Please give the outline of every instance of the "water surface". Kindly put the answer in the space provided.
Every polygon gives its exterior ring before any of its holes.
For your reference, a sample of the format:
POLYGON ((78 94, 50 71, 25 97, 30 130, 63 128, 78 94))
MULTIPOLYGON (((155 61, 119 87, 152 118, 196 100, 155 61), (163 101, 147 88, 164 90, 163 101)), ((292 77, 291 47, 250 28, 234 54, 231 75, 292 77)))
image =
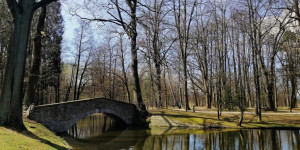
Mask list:
POLYGON ((157 128, 147 129, 125 128, 120 128, 121 122, 103 114, 94 114, 83 119, 76 123, 76 125, 67 132, 74 138, 65 138, 74 149, 83 150, 87 150, 91 149, 96 150, 120 150, 118 149, 127 150, 199 150, 203 149, 214 150, 224 149, 228 150, 235 149, 251 149, 264 150, 262 149, 271 150, 280 149, 295 150, 300 149, 300 130, 260 130, 256 129, 238 130, 234 129, 228 130, 205 130, 181 128, 157 128))

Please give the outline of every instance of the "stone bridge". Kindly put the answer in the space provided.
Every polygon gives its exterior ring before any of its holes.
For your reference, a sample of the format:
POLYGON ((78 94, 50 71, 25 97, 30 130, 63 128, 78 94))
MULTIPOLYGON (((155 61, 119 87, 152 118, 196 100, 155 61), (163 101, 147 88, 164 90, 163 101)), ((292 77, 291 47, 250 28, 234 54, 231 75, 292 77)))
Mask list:
POLYGON ((78 121, 83 118, 89 115, 96 113, 102 113, 115 116, 119 118, 124 121, 128 125, 134 125, 139 122, 139 112, 134 104, 127 103, 109 99, 103 98, 94 98, 96 99, 91 99, 71 101, 67 102, 57 103, 44 105, 34 106, 33 108, 29 109, 27 114, 28 118, 36 121, 42 124, 49 129, 55 132, 65 132, 73 125, 78 121))

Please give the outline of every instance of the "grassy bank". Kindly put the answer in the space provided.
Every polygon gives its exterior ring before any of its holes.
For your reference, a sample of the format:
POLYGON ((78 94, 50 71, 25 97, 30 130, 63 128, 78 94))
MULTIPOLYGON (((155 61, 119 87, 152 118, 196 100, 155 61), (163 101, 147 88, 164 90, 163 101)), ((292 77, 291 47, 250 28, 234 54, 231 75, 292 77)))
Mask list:
POLYGON ((24 150, 28 149, 32 150, 33 149, 39 150, 43 149, 47 150, 52 149, 68 149, 69 147, 67 143, 64 140, 57 136, 46 128, 40 124, 37 123, 26 118, 24 118, 24 123, 28 131, 25 131, 20 133, 4 127, 0 127, 0 149, 11 150, 16 150, 20 149, 24 150))
POLYGON ((175 126, 184 127, 209 128, 282 128, 280 129, 287 128, 285 129, 292 128, 300 128, 300 115, 299 113, 277 112, 279 113, 267 112, 263 113, 262 118, 262 122, 258 122, 258 117, 251 113, 247 113, 244 115, 244 119, 242 127, 237 126, 240 116, 239 112, 223 112, 219 121, 217 118, 217 114, 212 111, 187 112, 183 111, 175 110, 149 110, 152 115, 150 122, 150 126, 175 126))

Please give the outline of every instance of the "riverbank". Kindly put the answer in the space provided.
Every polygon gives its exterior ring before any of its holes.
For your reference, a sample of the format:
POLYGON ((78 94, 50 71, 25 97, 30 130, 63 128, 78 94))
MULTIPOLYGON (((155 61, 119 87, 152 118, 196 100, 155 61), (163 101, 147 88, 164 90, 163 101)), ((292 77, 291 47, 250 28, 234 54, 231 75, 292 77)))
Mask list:
POLYGON ((150 119, 150 127, 160 126, 161 127, 178 127, 201 128, 238 128, 261 129, 271 128, 278 129, 300 129, 300 113, 298 112, 288 113, 290 112, 264 112, 262 115, 262 122, 258 122, 258 117, 251 111, 245 112, 244 117, 243 123, 241 127, 237 126, 240 116, 240 112, 222 112, 222 116, 220 116, 220 120, 217 119, 217 115, 215 111, 210 111, 208 110, 192 112, 190 111, 187 112, 183 110, 169 110, 163 109, 161 110, 148 110, 152 115, 150 119))
POLYGON ((20 149, 24 150, 41 149, 45 150, 58 149, 70 149, 70 147, 65 140, 57 136, 52 132, 45 127, 40 124, 28 119, 24 116, 24 123, 28 131, 18 132, 15 131, 4 127, 0 127, 0 145, 1 145, 0 149, 10 150, 11 149, 20 149))

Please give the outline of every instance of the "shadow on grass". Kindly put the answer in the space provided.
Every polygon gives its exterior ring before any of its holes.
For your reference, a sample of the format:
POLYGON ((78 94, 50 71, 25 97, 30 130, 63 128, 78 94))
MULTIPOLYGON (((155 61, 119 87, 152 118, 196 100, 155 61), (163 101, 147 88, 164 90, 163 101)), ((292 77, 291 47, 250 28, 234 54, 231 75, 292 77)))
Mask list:
MULTIPOLYGON (((231 128, 231 127, 235 128, 236 127, 239 120, 239 115, 227 116, 222 117, 222 119, 218 120, 219 119, 212 117, 214 116, 206 116, 205 114, 201 117, 201 113, 197 113, 193 114, 192 113, 188 114, 184 114, 184 112, 181 113, 183 114, 179 114, 171 112, 165 112, 161 111, 163 112, 155 112, 154 114, 160 115, 165 118, 166 117, 173 117, 174 119, 179 118, 177 119, 184 118, 190 120, 197 123, 203 126, 203 128, 220 128, 227 127, 231 128), (194 119, 201 119, 201 123, 198 121, 194 119)), ((241 127, 243 128, 262 129, 299 129, 299 127, 295 125, 299 122, 295 121, 293 123, 287 124, 286 123, 275 120, 271 120, 267 121, 269 116, 265 117, 266 121, 259 122, 254 119, 257 119, 255 115, 250 114, 249 117, 244 118, 244 119, 243 123, 241 127)))
POLYGON ((31 132, 27 130, 20 133, 28 137, 38 140, 42 143, 46 144, 56 149, 63 150, 68 149, 64 147, 53 143, 45 139, 41 138, 37 136, 31 132))
POLYGON ((228 118, 226 118, 223 120, 219 120, 211 117, 202 117, 193 115, 177 114, 166 114, 166 113, 162 111, 160 114, 165 121, 170 125, 168 126, 172 126, 172 125, 168 120, 166 117, 180 118, 184 118, 190 120, 190 122, 195 122, 199 123, 196 125, 199 125, 203 127, 204 128, 222 128, 222 122, 230 122, 235 123, 235 121, 228 118), (192 119, 198 119, 202 119, 202 123, 201 123, 197 121, 192 119), (212 120, 214 122, 206 121, 208 120, 212 120), (226 121, 225 119, 227 119, 226 121))
POLYGON ((161 115, 164 120, 170 125, 168 126, 172 126, 172 124, 168 121, 169 120, 164 117, 165 116, 165 112, 162 112, 161 115))
POLYGON ((226 116, 227 120, 219 120, 211 117, 207 117, 193 116, 185 115, 179 114, 181 115, 177 114, 167 114, 163 113, 160 115, 164 116, 178 118, 185 118, 189 119, 196 118, 204 119, 208 119, 216 121, 220 122, 218 121, 236 122, 234 120, 230 119, 227 117, 226 116))

